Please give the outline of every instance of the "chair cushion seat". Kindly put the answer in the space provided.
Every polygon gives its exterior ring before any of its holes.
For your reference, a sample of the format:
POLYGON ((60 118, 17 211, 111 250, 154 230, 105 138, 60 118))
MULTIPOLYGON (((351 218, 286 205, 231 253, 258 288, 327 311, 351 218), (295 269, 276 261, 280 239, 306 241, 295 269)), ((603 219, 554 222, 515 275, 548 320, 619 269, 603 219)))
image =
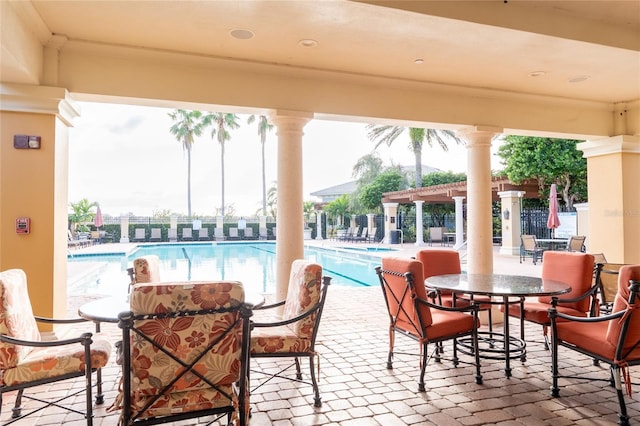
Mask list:
MULTIPOLYGON (((552 305, 533 301, 531 302, 525 302, 524 309, 524 319, 531 322, 544 325, 550 325, 550 320, 548 315, 548 311, 552 305)), ((586 313, 578 311, 574 309, 565 306, 559 305, 557 311, 568 315, 582 317, 587 317, 586 313)), ((520 304, 510 304, 509 309, 509 316, 520 317, 520 304)), ((504 305, 501 305, 501 311, 504 311, 504 305)), ((559 323, 563 321, 561 318, 558 318, 559 323)))
MULTIPOLYGON (((140 415, 140 418, 163 416, 185 413, 201 410, 230 406, 231 404, 225 394, 232 396, 234 406, 238 406, 237 394, 234 390, 232 385, 218 385, 220 391, 210 388, 198 390, 191 390, 183 392, 175 392, 163 395, 148 409, 140 415)), ((141 392, 136 392, 132 395, 131 406, 134 414, 141 410, 153 395, 146 395, 141 392)))
POLYGON ((251 333, 251 354, 268 353, 293 352, 309 352, 311 349, 311 339, 297 336, 288 326, 277 326, 275 327, 260 328, 258 327, 254 328, 251 333))
MULTIPOLYGON (((1 380, 4 385, 9 386, 62 375, 84 371, 84 347, 79 344, 42 348, 34 348, 16 367, 4 369, 1 380)), ((103 339, 94 338, 91 347, 92 368, 102 368, 107 364, 111 350, 111 346, 109 342, 103 339)))
MULTIPOLYGON (((615 355, 616 346, 611 344, 606 340, 606 336, 610 321, 606 321, 594 323, 586 324, 578 322, 568 322, 557 323, 557 328, 558 338, 564 342, 576 345, 602 357, 609 360, 613 360, 615 355)), ((625 361, 640 360, 640 348, 636 348, 632 353, 625 357, 625 361)))

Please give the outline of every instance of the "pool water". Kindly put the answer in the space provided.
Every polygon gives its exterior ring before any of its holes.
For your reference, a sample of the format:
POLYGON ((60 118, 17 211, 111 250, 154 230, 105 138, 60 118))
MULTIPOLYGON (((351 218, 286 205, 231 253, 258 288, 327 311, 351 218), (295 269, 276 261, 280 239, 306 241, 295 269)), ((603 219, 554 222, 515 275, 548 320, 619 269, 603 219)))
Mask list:
MULTIPOLYGON (((212 244, 208 243, 140 245, 132 253, 119 255, 74 255, 68 259, 70 269, 74 267, 82 270, 81 274, 73 274, 75 278, 68 283, 68 295, 120 295, 126 293, 130 281, 126 269, 130 267, 134 258, 145 255, 154 254, 160 258, 160 274, 162 281, 207 280, 236 280, 242 282, 247 290, 264 293, 273 293, 275 289, 275 243, 265 242, 251 243, 232 243, 212 244)), ((330 249, 311 247, 305 247, 305 258, 323 266, 324 274, 332 277, 332 285, 355 286, 373 286, 379 284, 374 268, 380 264, 380 257, 361 253, 355 253, 340 248, 330 249)))

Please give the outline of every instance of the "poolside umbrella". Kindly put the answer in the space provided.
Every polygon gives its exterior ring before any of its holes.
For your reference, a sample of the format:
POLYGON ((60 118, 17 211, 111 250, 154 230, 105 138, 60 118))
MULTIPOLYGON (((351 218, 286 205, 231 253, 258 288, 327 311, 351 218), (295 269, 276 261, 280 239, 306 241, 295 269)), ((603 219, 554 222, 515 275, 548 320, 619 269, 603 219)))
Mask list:
POLYGON ((551 231, 552 238, 555 229, 559 227, 560 223, 558 215, 558 208, 557 195, 556 184, 552 184, 550 189, 549 202, 549 211, 547 223, 547 226, 551 231))
POLYGON ((98 204, 96 214, 94 218, 94 224, 96 228, 100 228, 103 224, 103 220, 100 206, 98 204))

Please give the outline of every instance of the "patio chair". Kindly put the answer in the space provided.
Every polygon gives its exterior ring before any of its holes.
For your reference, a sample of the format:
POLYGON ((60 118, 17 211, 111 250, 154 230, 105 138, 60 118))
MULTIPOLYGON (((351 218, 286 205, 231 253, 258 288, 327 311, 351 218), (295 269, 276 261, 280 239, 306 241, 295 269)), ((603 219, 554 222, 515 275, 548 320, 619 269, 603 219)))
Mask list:
POLYGON ((620 270, 624 264, 608 263, 598 263, 596 268, 595 281, 599 295, 599 309, 600 313, 609 314, 613 307, 615 296, 618 290, 618 278, 620 270))
POLYGON ((161 228, 151 228, 151 234, 149 240, 151 242, 160 242, 162 241, 162 237, 161 228))
MULTIPOLYGON (((252 392, 276 377, 312 385, 314 393, 314 407, 321 407, 321 399, 315 373, 314 358, 319 356, 315 348, 316 340, 328 288, 331 278, 322 276, 322 267, 318 264, 312 263, 306 260, 299 259, 292 262, 287 296, 285 300, 258 308, 254 308, 254 313, 265 312, 271 312, 279 307, 284 306, 281 317, 278 321, 262 322, 256 318, 252 325, 250 358, 292 358, 293 362, 252 388, 252 392), (308 358, 310 367, 310 375, 311 383, 303 380, 299 358, 308 358), (295 377, 285 376, 286 371, 295 366, 295 377)), ((252 368, 251 373, 260 371, 252 368)))
POLYGON ((217 241, 224 241, 226 238, 224 234, 224 229, 221 227, 215 227, 214 230, 214 239, 217 241))
MULTIPOLYGON (((561 251, 545 251, 543 255, 544 259, 541 276, 542 280, 552 280, 565 283, 571 287, 571 291, 558 298, 557 310, 563 314, 586 317, 595 314, 597 301, 597 288, 593 283, 593 256, 589 254, 561 251)), ((544 345, 545 349, 549 348, 548 337, 548 329, 550 321, 547 310, 551 307, 552 296, 542 296, 535 300, 527 300, 523 297, 520 298, 520 303, 510 304, 509 315, 520 319, 520 338, 525 341, 525 320, 541 325, 543 329, 544 345)))
MULTIPOLYGON (((626 265, 620 268, 618 280, 618 288, 613 308, 612 314, 593 318, 576 317, 560 312, 556 307, 555 298, 549 311, 552 333, 552 396, 558 397, 560 393, 558 378, 593 380, 599 380, 607 382, 616 389, 619 406, 619 425, 630 425, 623 390, 623 382, 628 394, 631 395, 631 377, 629 373, 629 367, 640 365, 640 316, 637 311, 640 307, 640 265, 626 265), (576 376, 575 362, 570 362, 570 375, 564 376, 560 375, 560 359, 559 347, 581 353, 609 365, 610 369, 609 377, 603 378, 576 376)), ((600 394, 599 392, 589 391, 592 398, 600 394)))
POLYGON ((198 229, 198 240, 201 241, 210 241, 209 228, 205 227, 198 229))
POLYGON ((374 243, 377 242, 377 227, 372 227, 368 232, 366 242, 370 243, 374 243))
POLYGON ((181 240, 184 241, 192 241, 194 240, 193 233, 193 229, 190 227, 186 227, 182 229, 182 236, 181 240))
POLYGON ((520 258, 520 263, 522 263, 527 257, 531 257, 534 266, 539 258, 542 262, 543 254, 545 252, 544 248, 540 247, 536 239, 535 235, 521 235, 520 258))
POLYGON ((586 249, 584 243, 586 239, 586 236, 571 236, 568 241, 567 246, 567 251, 585 252, 586 249))
POLYGON ((119 326, 122 330, 122 378, 120 390, 113 407, 121 410, 121 425, 142 425, 175 422, 207 416, 215 416, 211 423, 226 416, 226 424, 247 425, 249 405, 247 387, 248 355, 251 311, 244 303, 244 290, 241 282, 227 281, 203 282, 176 282, 137 284, 133 287, 130 299, 130 312, 120 312, 119 326))
MULTIPOLYGON (((461 274, 461 268, 460 256, 458 251, 447 249, 441 249, 435 250, 429 249, 427 250, 421 250, 416 253, 416 259, 422 263, 423 267, 423 278, 426 279, 432 276, 450 274, 461 274)), ((429 297, 431 298, 433 303, 449 307, 468 306, 473 301, 479 304, 479 311, 487 311, 489 330, 493 332, 492 319, 492 311, 493 303, 491 297, 485 296, 469 296, 442 290, 438 291, 427 288, 429 297)))
POLYGON ((142 242, 146 241, 146 229, 144 228, 135 228, 134 239, 134 241, 138 242, 142 242))
POLYGON ((429 230, 429 237, 428 241, 430 246, 432 246, 434 242, 440 242, 442 246, 443 245, 445 244, 444 231, 445 233, 446 228, 440 227, 430 227, 429 230))
POLYGON ((169 242, 176 242, 178 241, 178 237, 177 230, 176 228, 169 228, 168 231, 168 238, 169 242))
POLYGON ((420 346, 420 373, 418 383, 418 391, 425 392, 424 378, 427 365, 432 358, 440 362, 439 343, 453 340, 453 363, 455 367, 461 362, 457 355, 456 339, 466 336, 470 337, 473 348, 476 384, 482 384, 478 346, 478 337, 477 330, 480 325, 477 305, 473 303, 469 306, 452 308, 428 302, 424 284, 423 265, 419 260, 391 257, 382 257, 382 266, 376 267, 389 316, 389 349, 387 363, 387 369, 393 369, 393 357, 401 352, 394 352, 396 331, 417 341, 420 346), (428 346, 429 342, 435 345, 433 352, 429 355, 428 346))
POLYGON ((240 238, 239 234, 238 229, 237 227, 231 227, 230 229, 229 227, 229 232, 228 239, 231 240, 239 240, 240 238))
POLYGON ((366 242, 367 238, 367 227, 363 227, 359 234, 357 234, 353 236, 352 241, 357 242, 366 242))
MULTIPOLYGON (((88 332, 57 340, 42 341, 36 322, 52 324, 66 324, 87 322, 83 319, 51 319, 34 316, 27 288, 27 278, 25 272, 19 269, 10 269, 0 273, 0 409, 3 395, 8 392, 17 392, 11 420, 3 424, 10 424, 52 406, 67 410, 82 415, 86 420, 87 425, 93 425, 93 412, 92 389, 94 384, 92 374, 107 364, 112 347, 107 341, 88 332), (41 390, 32 396, 24 391, 36 386, 55 383, 84 376, 83 385, 78 387, 66 397, 61 399, 58 394, 49 395, 41 390), (73 408, 70 401, 68 406, 64 405, 65 399, 84 394, 86 405, 84 411, 73 408), (44 406, 29 408, 29 413, 23 414, 22 405, 22 397, 44 404, 44 406)), ((103 395, 100 387, 96 396, 96 404, 103 403, 103 395)), ((70 383, 60 385, 70 389, 75 386, 70 383)))
POLYGON ((253 233, 253 228, 249 227, 248 227, 244 229, 243 235, 243 239, 248 240, 255 240, 256 238, 253 233))

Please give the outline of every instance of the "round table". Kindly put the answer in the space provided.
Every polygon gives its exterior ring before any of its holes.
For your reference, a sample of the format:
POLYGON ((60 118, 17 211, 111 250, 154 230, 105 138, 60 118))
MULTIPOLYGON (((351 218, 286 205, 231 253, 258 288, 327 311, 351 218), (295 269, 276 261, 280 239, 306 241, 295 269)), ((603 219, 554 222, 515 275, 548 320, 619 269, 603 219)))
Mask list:
POLYGON ((518 304, 521 297, 552 296, 568 293, 571 289, 568 284, 552 280, 545 280, 536 277, 498 274, 462 274, 433 275, 425 280, 425 286, 441 290, 449 290, 455 293, 474 295, 481 295, 495 297, 501 299, 495 302, 504 306, 504 326, 503 333, 487 332, 478 333, 488 345, 482 345, 481 355, 485 358, 495 359, 498 357, 505 360, 505 375, 511 377, 510 358, 524 358, 526 353, 526 343, 521 339, 510 336, 509 331, 509 304, 517 302, 508 300, 514 297, 518 297, 518 304), (503 346, 496 351, 495 346, 496 340, 495 335, 503 341, 503 346))

